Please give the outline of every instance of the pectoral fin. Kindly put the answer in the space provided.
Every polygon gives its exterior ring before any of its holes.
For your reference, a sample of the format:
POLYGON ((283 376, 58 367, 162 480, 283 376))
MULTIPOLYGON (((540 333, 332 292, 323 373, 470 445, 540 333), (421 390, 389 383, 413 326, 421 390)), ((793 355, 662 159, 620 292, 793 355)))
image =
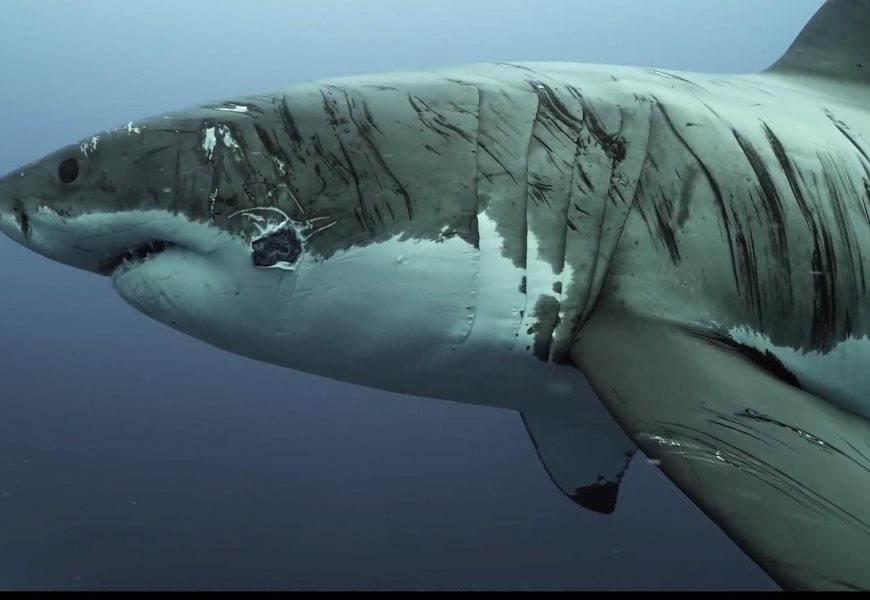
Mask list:
POLYGON ((764 569, 785 588, 836 589, 870 589, 870 423, 796 387, 784 374, 675 325, 641 318, 621 312, 598 312, 587 322, 571 354, 605 404, 647 456, 658 461, 663 471, 764 569))
POLYGON ((614 422, 603 425, 599 423, 594 427, 577 426, 573 419, 561 418, 532 411, 523 411, 522 416, 529 434, 540 458, 551 479, 562 492, 576 503, 594 512, 609 514, 615 510, 620 482, 637 447, 614 422))

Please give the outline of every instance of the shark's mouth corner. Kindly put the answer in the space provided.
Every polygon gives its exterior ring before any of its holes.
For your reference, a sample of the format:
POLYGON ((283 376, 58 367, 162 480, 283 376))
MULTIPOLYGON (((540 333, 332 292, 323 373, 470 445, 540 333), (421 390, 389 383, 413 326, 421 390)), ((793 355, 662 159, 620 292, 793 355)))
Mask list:
POLYGON ((177 247, 178 244, 162 240, 152 240, 145 243, 125 249, 120 252, 112 254, 101 260, 98 269, 100 274, 106 276, 114 276, 122 271, 145 262, 173 247, 177 247))

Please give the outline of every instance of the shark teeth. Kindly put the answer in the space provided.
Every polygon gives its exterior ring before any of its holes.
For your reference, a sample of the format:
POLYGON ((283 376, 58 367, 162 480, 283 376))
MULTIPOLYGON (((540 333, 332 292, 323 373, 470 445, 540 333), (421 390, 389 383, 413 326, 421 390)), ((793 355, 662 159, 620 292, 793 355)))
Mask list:
POLYGON ((126 249, 120 253, 110 256, 102 261, 99 269, 101 273, 106 276, 112 276, 120 269, 126 268, 135 263, 140 263, 161 253, 176 244, 160 240, 153 240, 135 247, 126 249))

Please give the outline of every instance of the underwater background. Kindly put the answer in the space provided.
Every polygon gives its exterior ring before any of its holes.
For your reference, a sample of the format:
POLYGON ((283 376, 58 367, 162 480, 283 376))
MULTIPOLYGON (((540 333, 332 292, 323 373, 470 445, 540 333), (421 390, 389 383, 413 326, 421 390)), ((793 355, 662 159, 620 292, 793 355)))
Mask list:
MULTIPOLYGON (((108 280, 53 263, 1 238, 0 254, 0 589, 650 589, 777 589, 771 580, 639 453, 623 481, 616 514, 597 516, 572 503, 549 481, 517 413, 402 396, 355 387, 259 363, 220 351, 154 322, 122 303, 108 280)), ((4 173, 99 130, 170 110, 328 76, 484 61, 558 60, 725 72, 758 71, 779 58, 822 0, 536 0, 349 1, 239 0, 1 0, 0 5, 0 172, 4 173)))

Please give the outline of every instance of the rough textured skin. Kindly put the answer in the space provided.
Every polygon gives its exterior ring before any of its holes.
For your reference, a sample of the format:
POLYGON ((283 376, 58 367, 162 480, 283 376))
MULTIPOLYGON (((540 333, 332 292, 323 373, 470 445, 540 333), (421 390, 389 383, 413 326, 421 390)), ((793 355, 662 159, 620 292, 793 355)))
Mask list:
POLYGON ((629 209, 646 155, 651 101, 634 93, 635 82, 573 65, 504 65, 480 65, 450 70, 351 77, 296 86, 283 93, 253 96, 131 124, 82 142, 9 176, 2 184, 2 200, 21 216, 46 205, 67 219, 88 213, 159 209, 173 211, 251 241, 261 231, 251 219, 241 218, 245 211, 277 209, 274 218, 288 217, 308 235, 307 252, 325 260, 343 249, 381 242, 391 238, 437 240, 456 235, 475 248, 479 245, 478 216, 482 212, 495 222, 502 253, 522 272, 514 284, 527 290, 522 320, 517 322, 518 349, 545 361, 565 362, 572 334, 594 300, 629 209), (82 172, 72 185, 57 180, 58 163, 71 156, 78 158, 82 172), (36 186, 48 199, 26 196, 36 186))
MULTIPOLYGON (((615 288, 631 277, 638 285, 642 279, 667 277, 684 304, 708 312, 694 317, 727 328, 740 324, 766 334, 776 345, 823 352, 851 335, 862 336, 868 332, 867 268, 863 261, 870 243, 870 168, 866 136, 870 136, 869 116, 825 97, 798 97, 772 87, 756 91, 751 83, 740 91, 740 104, 730 99, 730 90, 717 98, 690 91, 688 83, 679 82, 679 93, 657 94, 651 127, 650 159, 640 181, 636 206, 625 232, 624 248, 653 238, 657 247, 655 253, 625 252, 619 259, 619 278, 612 281, 615 288)), ((645 310, 667 312, 659 296, 645 310)))
POLYGON ((651 239, 656 252, 625 252, 621 277, 666 277, 690 293, 699 290, 729 308, 729 321, 719 325, 744 324, 767 334, 778 345, 824 350, 850 335, 867 332, 865 247, 870 239, 870 168, 867 115, 818 93, 759 77, 722 77, 568 65, 483 65, 450 71, 357 77, 295 87, 284 94, 240 98, 223 107, 245 107, 245 112, 207 108, 135 124, 138 133, 119 130, 62 151, 4 182, 3 200, 17 214, 25 214, 43 201, 20 196, 15 191, 37 178, 52 179, 51 208, 70 218, 86 212, 163 208, 252 239, 259 232, 239 211, 274 206, 315 235, 306 241, 309 252, 326 259, 339 250, 396 237, 419 239, 458 236, 474 247, 479 243, 477 217, 482 211, 496 223, 503 254, 525 273, 515 284, 526 289, 525 316, 518 328, 536 358, 564 362, 571 337, 595 300, 630 209, 634 207, 622 248, 651 239), (80 158, 82 174, 72 187, 57 180, 57 164, 69 154, 80 158), (132 169, 149 173, 145 182, 128 174, 132 169), (702 270, 698 257, 711 263, 702 270))

